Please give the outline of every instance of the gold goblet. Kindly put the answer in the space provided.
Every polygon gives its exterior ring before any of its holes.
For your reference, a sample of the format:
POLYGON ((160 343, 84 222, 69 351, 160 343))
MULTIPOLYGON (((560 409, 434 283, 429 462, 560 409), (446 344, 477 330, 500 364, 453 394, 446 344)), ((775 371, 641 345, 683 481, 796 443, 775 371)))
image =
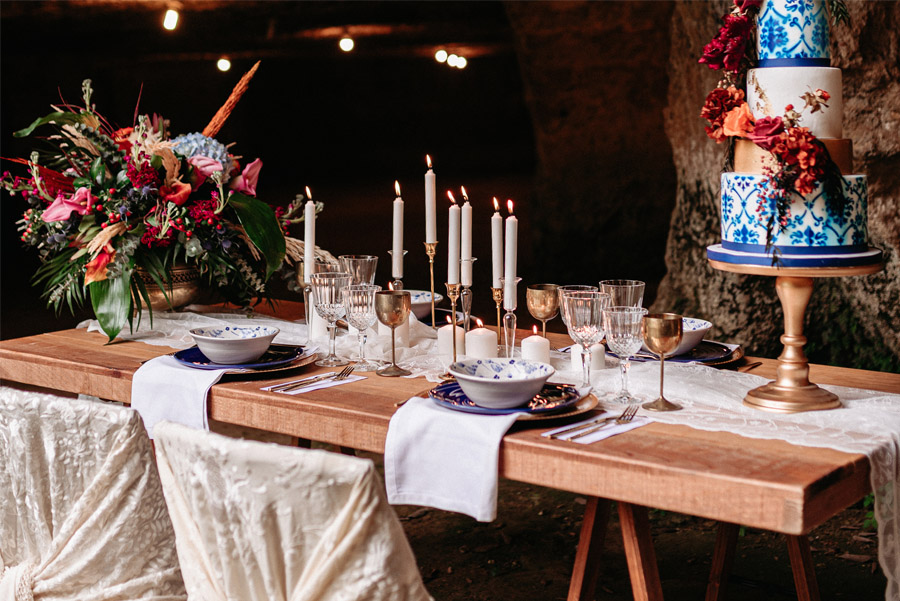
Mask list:
POLYGON ((377 318, 383 324, 391 328, 392 356, 391 364, 377 370, 376 375, 392 377, 411 375, 411 372, 400 367, 396 364, 395 353, 395 331, 396 327, 403 324, 408 318, 411 308, 411 296, 409 291, 398 290, 376 291, 375 306, 377 318))
POLYGON ((559 304, 558 285, 552 284, 536 284, 527 286, 526 295, 526 302, 527 308, 532 317, 542 322, 542 334, 546 339, 546 322, 556 317, 559 311, 559 304))
POLYGON ((654 401, 641 406, 645 409, 655 411, 672 411, 681 409, 682 407, 667 400, 663 395, 664 361, 665 356, 672 353, 681 342, 683 335, 682 315, 669 313, 649 314, 643 317, 642 331, 645 344, 649 350, 660 357, 660 397, 654 401))

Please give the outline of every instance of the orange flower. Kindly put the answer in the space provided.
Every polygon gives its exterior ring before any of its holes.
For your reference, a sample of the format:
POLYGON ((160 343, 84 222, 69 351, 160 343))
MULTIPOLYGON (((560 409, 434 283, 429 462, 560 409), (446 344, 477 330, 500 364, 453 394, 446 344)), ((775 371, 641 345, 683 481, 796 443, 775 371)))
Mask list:
POLYGON ((121 151, 128 153, 130 150, 132 145, 128 138, 133 132, 134 127, 129 127, 127 128, 121 128, 113 132, 113 139, 121 151))
POLYGON ((753 133, 755 125, 753 117, 746 102, 744 102, 737 107, 731 110, 726 114, 723 125, 723 131, 725 135, 730 136, 746 137, 753 133))
POLYGON ((93 282, 100 281, 107 279, 107 265, 114 259, 116 251, 108 243, 93 259, 86 264, 86 271, 84 280, 84 284, 87 285, 93 282))

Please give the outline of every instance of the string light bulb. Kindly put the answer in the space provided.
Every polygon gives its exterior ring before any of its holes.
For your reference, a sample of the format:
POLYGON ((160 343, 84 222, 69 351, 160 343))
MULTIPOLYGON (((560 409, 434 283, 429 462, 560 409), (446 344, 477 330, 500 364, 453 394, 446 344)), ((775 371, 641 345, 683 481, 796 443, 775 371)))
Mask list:
POLYGON ((341 50, 345 52, 349 52, 353 50, 355 44, 353 39, 345 35, 339 42, 339 46, 341 50))
POLYGON ((166 10, 163 22, 163 27, 167 30, 171 31, 177 28, 179 18, 179 11, 173 8, 171 8, 166 10))
POLYGON ((448 66, 455 67, 457 66, 459 58, 456 54, 450 54, 447 58, 446 63, 448 66))
POLYGON ((448 58, 448 52, 443 49, 439 49, 435 54, 435 60, 440 63, 445 63, 448 58))
POLYGON ((229 71, 231 67, 231 62, 227 57, 223 57, 218 60, 216 64, 218 69, 223 72, 229 71))
POLYGON ((457 59, 455 67, 459 69, 464 69, 467 65, 467 59, 461 56, 460 55, 457 59))

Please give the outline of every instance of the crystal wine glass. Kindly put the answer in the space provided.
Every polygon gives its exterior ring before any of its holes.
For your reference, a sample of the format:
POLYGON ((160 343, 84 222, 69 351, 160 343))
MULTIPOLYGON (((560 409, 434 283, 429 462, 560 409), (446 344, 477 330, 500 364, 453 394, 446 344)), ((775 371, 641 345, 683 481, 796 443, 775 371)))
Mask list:
POLYGON ((343 272, 335 273, 315 273, 311 275, 311 284, 315 310, 320 317, 326 321, 329 332, 329 351, 327 356, 317 361, 315 365, 330 367, 345 365, 349 362, 335 354, 336 321, 346 313, 342 300, 342 289, 349 285, 351 277, 349 273, 343 272))
POLYGON ((526 294, 526 302, 528 310, 532 317, 542 322, 542 334, 546 339, 546 322, 556 317, 559 311, 559 296, 557 292, 558 286, 554 284, 535 284, 527 287, 526 294))
POLYGON ((359 349, 359 359, 354 366, 354 371, 373 371, 379 368, 382 364, 365 358, 365 347, 368 329, 376 323, 375 300, 375 294, 382 289, 379 285, 365 284, 352 284, 344 288, 342 292, 343 302, 348 323, 358 330, 359 349))
POLYGON ((640 307, 642 304, 645 287, 644 281, 620 279, 611 279, 609 280, 603 280, 599 282, 601 292, 609 294, 611 306, 621 306, 640 307))
POLYGON ((568 291, 563 293, 561 307, 567 323, 571 337, 582 346, 583 379, 582 387, 590 387, 591 346, 601 341, 604 335, 602 314, 602 310, 609 306, 609 295, 604 293, 592 291, 568 291))
POLYGON ((664 360, 665 356, 672 353, 681 342, 683 335, 683 319, 681 315, 670 313, 644 315, 642 328, 644 342, 649 350, 660 357, 660 397, 654 401, 641 406, 645 409, 656 411, 669 411, 678 410, 682 407, 667 400, 663 394, 664 360))
POLYGON ((612 306, 602 311, 607 345, 618 357, 621 370, 621 390, 613 396, 615 401, 628 404, 638 400, 628 392, 628 370, 630 366, 629 358, 639 350, 642 344, 642 328, 643 318, 648 312, 646 308, 626 306, 612 306))
MULTIPOLYGON (((583 285, 564 285, 556 287, 560 305, 561 307, 563 295, 567 292, 573 291, 590 292, 596 292, 600 290, 597 286, 583 285)), ((567 329, 569 328, 567 318, 564 312, 560 309, 560 315, 563 322, 567 329)), ((570 339, 571 337, 571 331, 569 331, 570 339)))
POLYGON ((395 333, 396 327, 403 324, 408 318, 411 308, 411 296, 409 291, 396 290, 376 291, 375 307, 377 319, 385 325, 391 328, 391 365, 383 367, 377 370, 377 375, 393 377, 410 375, 411 372, 398 366, 396 362, 396 354, 395 333))
POLYGON ((342 267, 341 271, 347 272, 351 274, 352 284, 374 284, 378 257, 374 255, 340 255, 339 260, 342 267))

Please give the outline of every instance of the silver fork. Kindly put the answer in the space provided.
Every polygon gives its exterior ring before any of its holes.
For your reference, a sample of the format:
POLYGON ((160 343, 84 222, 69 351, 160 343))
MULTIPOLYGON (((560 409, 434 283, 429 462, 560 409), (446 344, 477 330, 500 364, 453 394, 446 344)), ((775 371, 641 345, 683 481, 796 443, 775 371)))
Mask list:
MULTIPOLYGON (((628 422, 632 421, 636 414, 639 406, 635 404, 630 406, 623 411, 623 414, 614 420, 613 423, 618 424, 628 423, 628 422)), ((567 439, 567 440, 572 441, 595 432, 610 424, 610 422, 605 422, 605 423, 598 425, 577 434, 567 439)))
POLYGON ((549 436, 550 439, 557 439, 571 432, 579 430, 592 425, 603 425, 611 421, 624 418, 632 406, 629 406, 618 416, 599 417, 593 420, 570 427, 549 436))
POLYGON ((282 388, 272 389, 276 392, 288 392, 320 382, 328 380, 344 380, 352 373, 354 364, 348 364, 339 372, 328 374, 308 380, 302 381, 282 388))

